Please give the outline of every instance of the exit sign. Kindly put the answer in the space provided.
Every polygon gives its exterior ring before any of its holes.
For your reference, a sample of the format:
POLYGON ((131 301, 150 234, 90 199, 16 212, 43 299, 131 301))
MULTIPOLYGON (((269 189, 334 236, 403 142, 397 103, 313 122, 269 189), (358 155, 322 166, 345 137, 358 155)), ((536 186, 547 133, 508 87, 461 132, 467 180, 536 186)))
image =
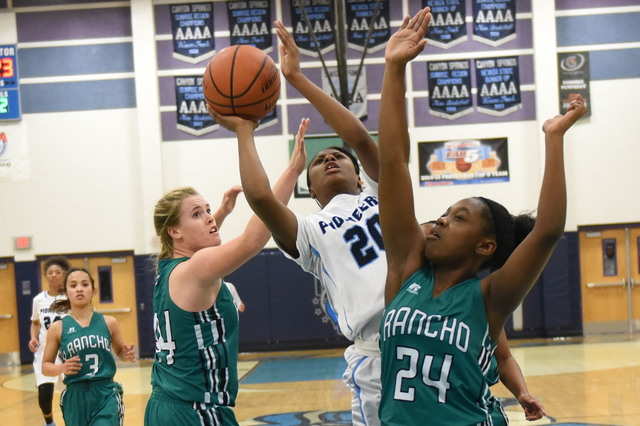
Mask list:
POLYGON ((14 246, 16 250, 28 250, 32 248, 32 237, 15 237, 14 240, 14 246))

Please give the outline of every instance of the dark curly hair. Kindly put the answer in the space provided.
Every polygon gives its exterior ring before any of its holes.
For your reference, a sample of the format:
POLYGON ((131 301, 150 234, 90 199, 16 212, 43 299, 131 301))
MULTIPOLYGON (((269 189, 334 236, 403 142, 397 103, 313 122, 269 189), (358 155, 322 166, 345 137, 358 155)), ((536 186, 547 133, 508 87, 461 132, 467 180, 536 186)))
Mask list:
POLYGON ((69 270, 71 266, 70 265, 69 261, 63 256, 54 256, 47 259, 44 264, 44 270, 45 274, 46 272, 50 267, 55 265, 60 267, 65 272, 69 270))
POLYGON ((493 272, 502 267, 508 258, 515 249, 531 231, 535 223, 535 219, 530 212, 522 213, 516 216, 510 214, 504 206, 490 199, 482 197, 476 197, 484 203, 486 207, 483 211, 483 216, 488 225, 486 230, 487 234, 495 236, 497 245, 496 249, 493 255, 483 266, 493 272))
MULTIPOLYGON (((344 147, 336 146, 332 146, 322 149, 324 150, 333 149, 339 151, 344 154, 350 159, 354 166, 356 175, 359 175, 360 171, 357 158, 355 156, 350 150, 344 147)), ((306 180, 307 184, 307 188, 311 187, 309 172, 311 165, 313 162, 313 157, 307 167, 306 180)))

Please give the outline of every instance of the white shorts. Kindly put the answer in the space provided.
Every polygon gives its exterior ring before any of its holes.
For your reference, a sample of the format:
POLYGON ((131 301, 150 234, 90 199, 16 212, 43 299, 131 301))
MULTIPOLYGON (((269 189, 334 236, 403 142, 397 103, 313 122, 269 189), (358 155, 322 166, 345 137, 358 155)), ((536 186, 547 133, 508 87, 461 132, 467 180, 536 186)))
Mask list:
POLYGON ((356 345, 351 345, 345 351, 344 356, 348 365, 343 375, 343 380, 352 393, 352 419, 353 425, 380 426, 378 409, 380 404, 381 394, 381 359, 380 355, 373 355, 372 353, 364 354, 356 348, 356 345))
MULTIPOLYGON (((52 377, 43 375, 42 373, 43 351, 38 350, 34 354, 34 358, 33 365, 34 371, 36 378, 36 387, 46 383, 50 383, 55 384, 58 382, 59 376, 54 376, 52 377)), ((56 357, 56 364, 60 364, 62 363, 59 357, 56 357)))

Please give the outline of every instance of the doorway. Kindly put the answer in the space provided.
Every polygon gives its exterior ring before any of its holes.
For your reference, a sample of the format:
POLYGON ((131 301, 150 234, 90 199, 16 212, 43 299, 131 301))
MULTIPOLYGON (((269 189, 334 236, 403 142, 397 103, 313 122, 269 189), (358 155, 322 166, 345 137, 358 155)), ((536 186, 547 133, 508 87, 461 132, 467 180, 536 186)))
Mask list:
POLYGON ((583 320, 584 335, 606 333, 632 333, 640 331, 640 222, 631 224, 578 226, 579 238, 583 320))
MULTIPOLYGON (((118 322, 125 344, 133 343, 138 351, 138 336, 134 265, 132 252, 108 252, 106 253, 76 254, 67 254, 66 256, 72 267, 83 268, 89 271, 95 281, 96 292, 92 301, 96 311, 103 314, 113 316, 118 322)), ((47 257, 43 257, 40 261, 41 282, 45 282, 43 267, 47 257)))
POLYGON ((0 366, 15 365, 19 365, 19 355, 20 347, 18 331, 18 323, 14 262, 12 258, 4 258, 0 260, 0 291, 3 297, 0 297, 0 337, 0 366))

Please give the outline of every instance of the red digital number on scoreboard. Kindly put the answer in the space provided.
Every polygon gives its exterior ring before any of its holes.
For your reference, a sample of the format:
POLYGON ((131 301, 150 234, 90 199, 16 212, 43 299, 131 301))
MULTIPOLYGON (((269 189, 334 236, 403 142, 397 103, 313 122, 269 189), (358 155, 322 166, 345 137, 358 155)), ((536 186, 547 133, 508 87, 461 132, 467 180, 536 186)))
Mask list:
POLYGON ((14 65, 13 58, 9 58, 5 57, 4 58, 0 58, 0 78, 10 78, 14 76, 14 65))

